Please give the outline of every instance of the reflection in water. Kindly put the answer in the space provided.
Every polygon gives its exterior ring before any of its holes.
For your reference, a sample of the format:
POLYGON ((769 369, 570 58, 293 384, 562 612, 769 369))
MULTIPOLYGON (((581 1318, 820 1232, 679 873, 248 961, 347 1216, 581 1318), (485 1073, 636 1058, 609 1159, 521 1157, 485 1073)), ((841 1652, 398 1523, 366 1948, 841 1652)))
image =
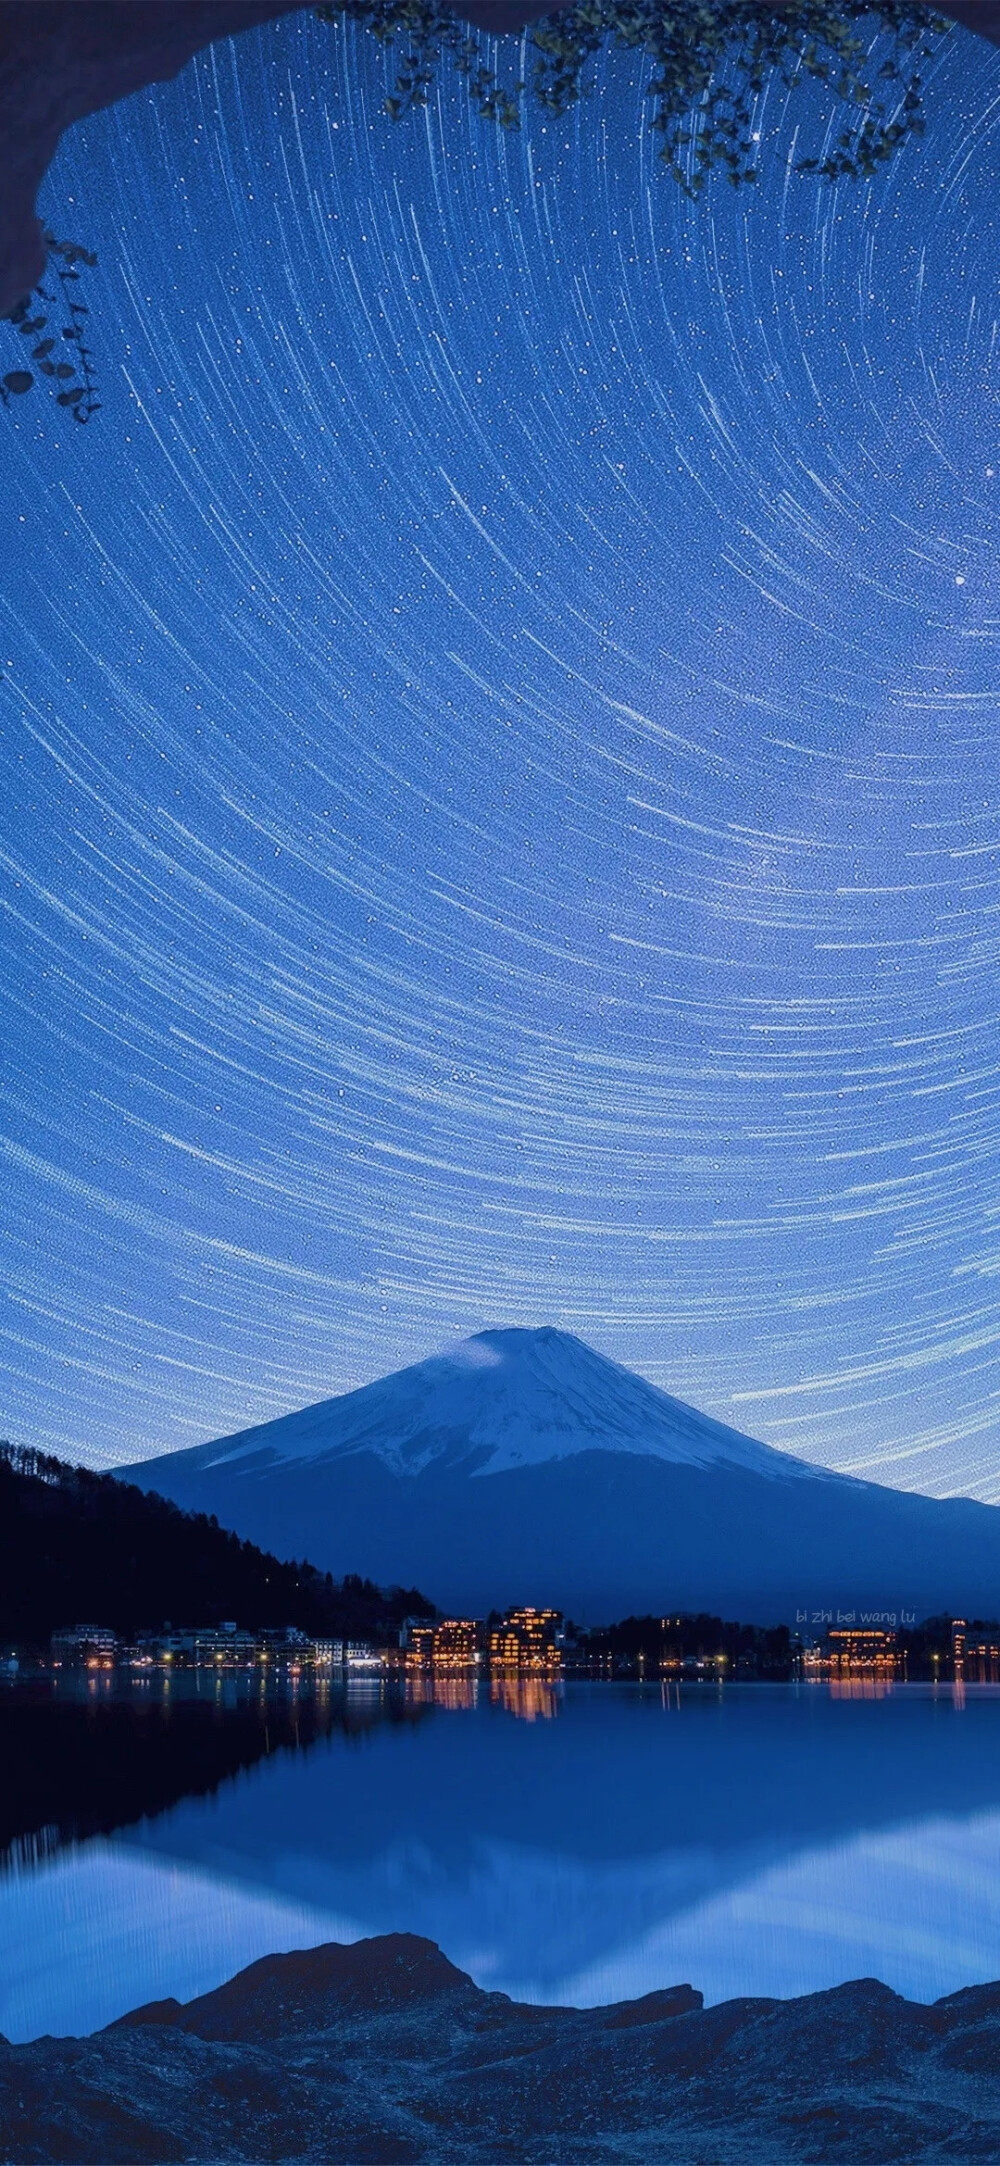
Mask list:
POLYGON ((335 1730, 357 1736, 378 1723, 420 1720, 420 1709, 376 1683, 331 1694, 328 1680, 319 1675, 306 1691, 293 1675, 285 1691, 275 1691, 253 1677, 207 1671, 124 1678, 85 1669, 43 1675, 0 1691, 0 1867, 52 1855, 64 1842, 111 1832, 147 1816, 160 1814, 185 1797, 206 1797, 271 1755, 306 1752, 335 1730))
POLYGON ((494 1671, 484 1678, 474 1671, 453 1671, 437 1667, 423 1670, 409 1670, 405 1673, 404 1692, 406 1704, 414 1707, 435 1708, 451 1712, 469 1712, 485 1701, 487 1693, 492 1704, 518 1720, 533 1722, 539 1719, 551 1719, 557 1714, 561 1683, 545 1676, 515 1671, 494 1671))
POLYGON ((479 1693, 478 1681, 474 1676, 457 1674, 444 1674, 435 1681, 433 1697, 435 1705, 452 1712, 469 1711, 477 1705, 479 1693))
POLYGON ((66 1848, 41 1871, 9 1871, 0 1884, 0 1939, 5 1951, 0 1983, 0 2031, 15 2042, 42 2034, 87 2033, 112 2021, 128 2009, 170 1993, 183 2000, 208 1991, 265 1953, 314 1946, 325 1940, 351 1941, 361 1936, 357 1918, 245 1886, 208 1867, 172 1864, 99 1838, 78 1849, 66 1848))
POLYGON ((478 1704, 480 1688, 479 1680, 475 1673, 457 1673, 427 1670, 407 1673, 405 1684, 405 1694, 408 1704, 415 1706, 437 1707, 454 1712, 469 1711, 478 1704))
POLYGON ((550 1720, 556 1716, 560 1687, 543 1676, 513 1671, 502 1671, 492 1674, 490 1692, 492 1702, 517 1719, 533 1722, 539 1719, 550 1720))
POLYGON ((856 1699, 879 1700, 889 1697, 893 1690, 893 1681, 891 1677, 874 1673, 868 1673, 855 1676, 844 1674, 829 1677, 829 1692, 832 1699, 856 1699))
MULTIPOLYGON (((275 1753, 306 1753, 335 1731, 355 1737, 375 1726, 419 1721, 429 1711, 471 1712, 487 1689, 475 1671, 417 1670, 396 1676, 354 1673, 335 1684, 321 1671, 300 1674, 290 1668, 278 1682, 253 1673, 209 1669, 129 1674, 80 1667, 7 1684, 0 1696, 0 1865, 50 1857, 64 1842, 112 1832, 148 1815, 160 1814, 185 1797, 206 1796, 275 1753)), ((490 1696, 508 1715, 529 1722, 555 1715, 559 1687, 543 1677, 514 1673, 493 1678, 490 1696)))
POLYGON ((0 1694, 0 1744, 21 1741, 0 1763, 20 1768, 23 1849, 0 1882, 0 2030, 13 2037, 94 2027, 146 1998, 199 1993, 266 1951, 401 1929, 428 1934, 483 1985, 532 1999, 585 2003, 640 1993, 689 1978, 711 2001, 741 1993, 795 1993, 870 1974, 921 2000, 1000 1974, 1000 1694, 987 1687, 925 1688, 840 1678, 823 1687, 698 1689, 665 1679, 646 1686, 553 1686, 543 1677, 496 1679, 496 1690, 458 1676, 414 1679, 404 1695, 375 1679, 352 1680, 349 1688, 242 1699, 213 1676, 202 1696, 178 1679, 153 1707, 134 1694, 124 1705, 86 1686, 72 1708, 47 1706, 18 1734, 11 1697, 0 1694), (121 1795, 118 1823, 98 1782, 94 1739, 109 1745, 121 1795), (22 1776, 44 1716, 54 1726, 37 1791, 22 1776), (58 1795, 58 1762, 64 1788, 82 1740, 73 1804, 58 1795), (57 1846, 91 1827, 94 1839, 57 1846))

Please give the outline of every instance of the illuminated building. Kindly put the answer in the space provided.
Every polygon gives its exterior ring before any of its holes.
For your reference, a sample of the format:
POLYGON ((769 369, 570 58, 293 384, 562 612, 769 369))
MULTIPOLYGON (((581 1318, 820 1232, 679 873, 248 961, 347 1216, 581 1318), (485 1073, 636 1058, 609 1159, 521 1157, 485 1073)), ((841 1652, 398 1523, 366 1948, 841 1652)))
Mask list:
POLYGON ((830 1674, 850 1677, 878 1673, 886 1677, 901 1674, 902 1658, 895 1631, 865 1627, 832 1628, 826 1635, 827 1663, 830 1674))
POLYGON ((378 1671, 386 1665, 383 1650, 369 1641, 353 1640, 346 1640, 342 1643, 343 1651, 343 1667, 348 1670, 378 1671))
POLYGON ((829 1681, 831 1694, 838 1698, 879 1698, 891 1691, 894 1681, 905 1676, 905 1656, 894 1630, 863 1626, 830 1629, 822 1641, 802 1643, 796 1653, 801 1675, 807 1679, 829 1681))
POLYGON ((245 1666, 253 1663, 257 1656, 258 1644, 255 1635, 238 1629, 235 1623, 227 1622, 217 1628, 199 1628, 186 1637, 187 1642, 185 1650, 196 1668, 208 1665, 230 1666, 236 1664, 245 1666))
POLYGON ((319 1669, 378 1666, 382 1653, 367 1642, 314 1639, 295 1627, 254 1632, 239 1628, 235 1622, 229 1621, 217 1626, 164 1628, 160 1632, 140 1634, 128 1656, 132 1667, 249 1668, 283 1667, 296 1675, 304 1666, 319 1669))
POLYGON ((480 1625, 473 1620, 446 1619, 435 1627, 433 1639, 433 1661, 435 1666, 458 1669, 474 1667, 480 1659, 480 1625))
POLYGON ((54 1663, 70 1662, 83 1664, 90 1668, 112 1668, 116 1660, 119 1643, 116 1635, 111 1629, 89 1624, 83 1624, 55 1632, 51 1635, 50 1650, 54 1663))
POLYGON ((967 1682, 996 1684, 1000 1681, 1000 1632, 995 1627, 984 1632, 969 1629, 964 1619, 954 1619, 952 1627, 952 1650, 955 1680, 967 1682))
POLYGON ((490 1633, 490 1661, 493 1668, 551 1674, 558 1672, 561 1662, 559 1639, 561 1612, 548 1609, 522 1608, 507 1612, 496 1629, 490 1633))
POLYGON ((405 1655, 407 1668, 431 1668, 444 1670, 464 1670, 474 1668, 481 1660, 483 1628, 477 1620, 448 1618, 435 1625, 407 1624, 405 1635, 405 1655))
POLYGON ((402 1642, 405 1652, 406 1664, 408 1668, 422 1669, 431 1667, 433 1663, 434 1643, 434 1626, 427 1624, 407 1624, 402 1642))

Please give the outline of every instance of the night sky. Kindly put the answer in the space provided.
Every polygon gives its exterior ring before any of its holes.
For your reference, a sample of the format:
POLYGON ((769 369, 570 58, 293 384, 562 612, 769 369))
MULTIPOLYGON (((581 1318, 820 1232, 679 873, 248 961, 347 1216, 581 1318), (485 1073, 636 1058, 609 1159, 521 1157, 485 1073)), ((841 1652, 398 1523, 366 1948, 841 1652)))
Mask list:
POLYGON ((790 162, 822 141, 822 93, 773 91, 761 108, 762 184, 690 204, 657 168, 634 64, 614 60, 578 118, 503 135, 475 117, 452 78, 426 114, 392 125, 379 109, 392 69, 369 36, 299 17, 213 49, 183 75, 72 131, 41 198, 52 227, 100 252, 86 285, 104 412, 76 429, 37 391, 0 418, 0 894, 4 1010, 0 1434, 103 1463, 195 1442, 357 1384, 486 1325, 553 1322, 767 1442, 906 1486, 1000 1497, 1000 54, 956 31, 928 81, 928 133, 870 187, 795 178, 790 162))

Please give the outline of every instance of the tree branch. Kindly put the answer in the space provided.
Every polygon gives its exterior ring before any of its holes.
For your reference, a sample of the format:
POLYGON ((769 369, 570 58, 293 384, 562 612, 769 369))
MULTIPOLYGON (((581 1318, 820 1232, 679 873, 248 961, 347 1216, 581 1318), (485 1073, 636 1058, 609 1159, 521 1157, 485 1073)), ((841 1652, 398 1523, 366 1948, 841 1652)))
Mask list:
MULTIPOLYGON (((37 284, 45 268, 45 247, 35 205, 36 193, 64 130, 76 121, 156 81, 171 79, 207 44, 308 6, 311 0, 0 0, 0 316, 6 315, 37 284)), ((454 12, 478 27, 491 32, 513 32, 569 4, 569 0, 460 0, 454 12)), ((940 0, 941 12, 1000 45, 1000 0, 940 0)))

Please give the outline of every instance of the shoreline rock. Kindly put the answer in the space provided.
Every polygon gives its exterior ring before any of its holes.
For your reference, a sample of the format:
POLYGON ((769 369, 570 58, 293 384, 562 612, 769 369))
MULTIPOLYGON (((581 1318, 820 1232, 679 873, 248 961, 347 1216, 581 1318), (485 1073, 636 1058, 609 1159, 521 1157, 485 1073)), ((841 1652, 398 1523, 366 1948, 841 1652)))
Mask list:
POLYGON ((403 1934, 265 1958, 196 2001, 148 2003, 93 2036, 0 2046, 0 2158, 6 2166, 136 2166, 139 2161, 183 2161, 189 2166, 232 2166, 235 2161, 323 2162, 323 2166, 718 2166, 798 2166, 798 2162, 843 2161, 845 2166, 977 2166, 1000 2156, 1000 1983, 965 1989, 928 2006, 906 2001, 876 1980, 860 1980, 792 2001, 742 1999, 707 2008, 687 1984, 634 2001, 588 2010, 518 2004, 478 1988, 429 1941, 403 1934))

